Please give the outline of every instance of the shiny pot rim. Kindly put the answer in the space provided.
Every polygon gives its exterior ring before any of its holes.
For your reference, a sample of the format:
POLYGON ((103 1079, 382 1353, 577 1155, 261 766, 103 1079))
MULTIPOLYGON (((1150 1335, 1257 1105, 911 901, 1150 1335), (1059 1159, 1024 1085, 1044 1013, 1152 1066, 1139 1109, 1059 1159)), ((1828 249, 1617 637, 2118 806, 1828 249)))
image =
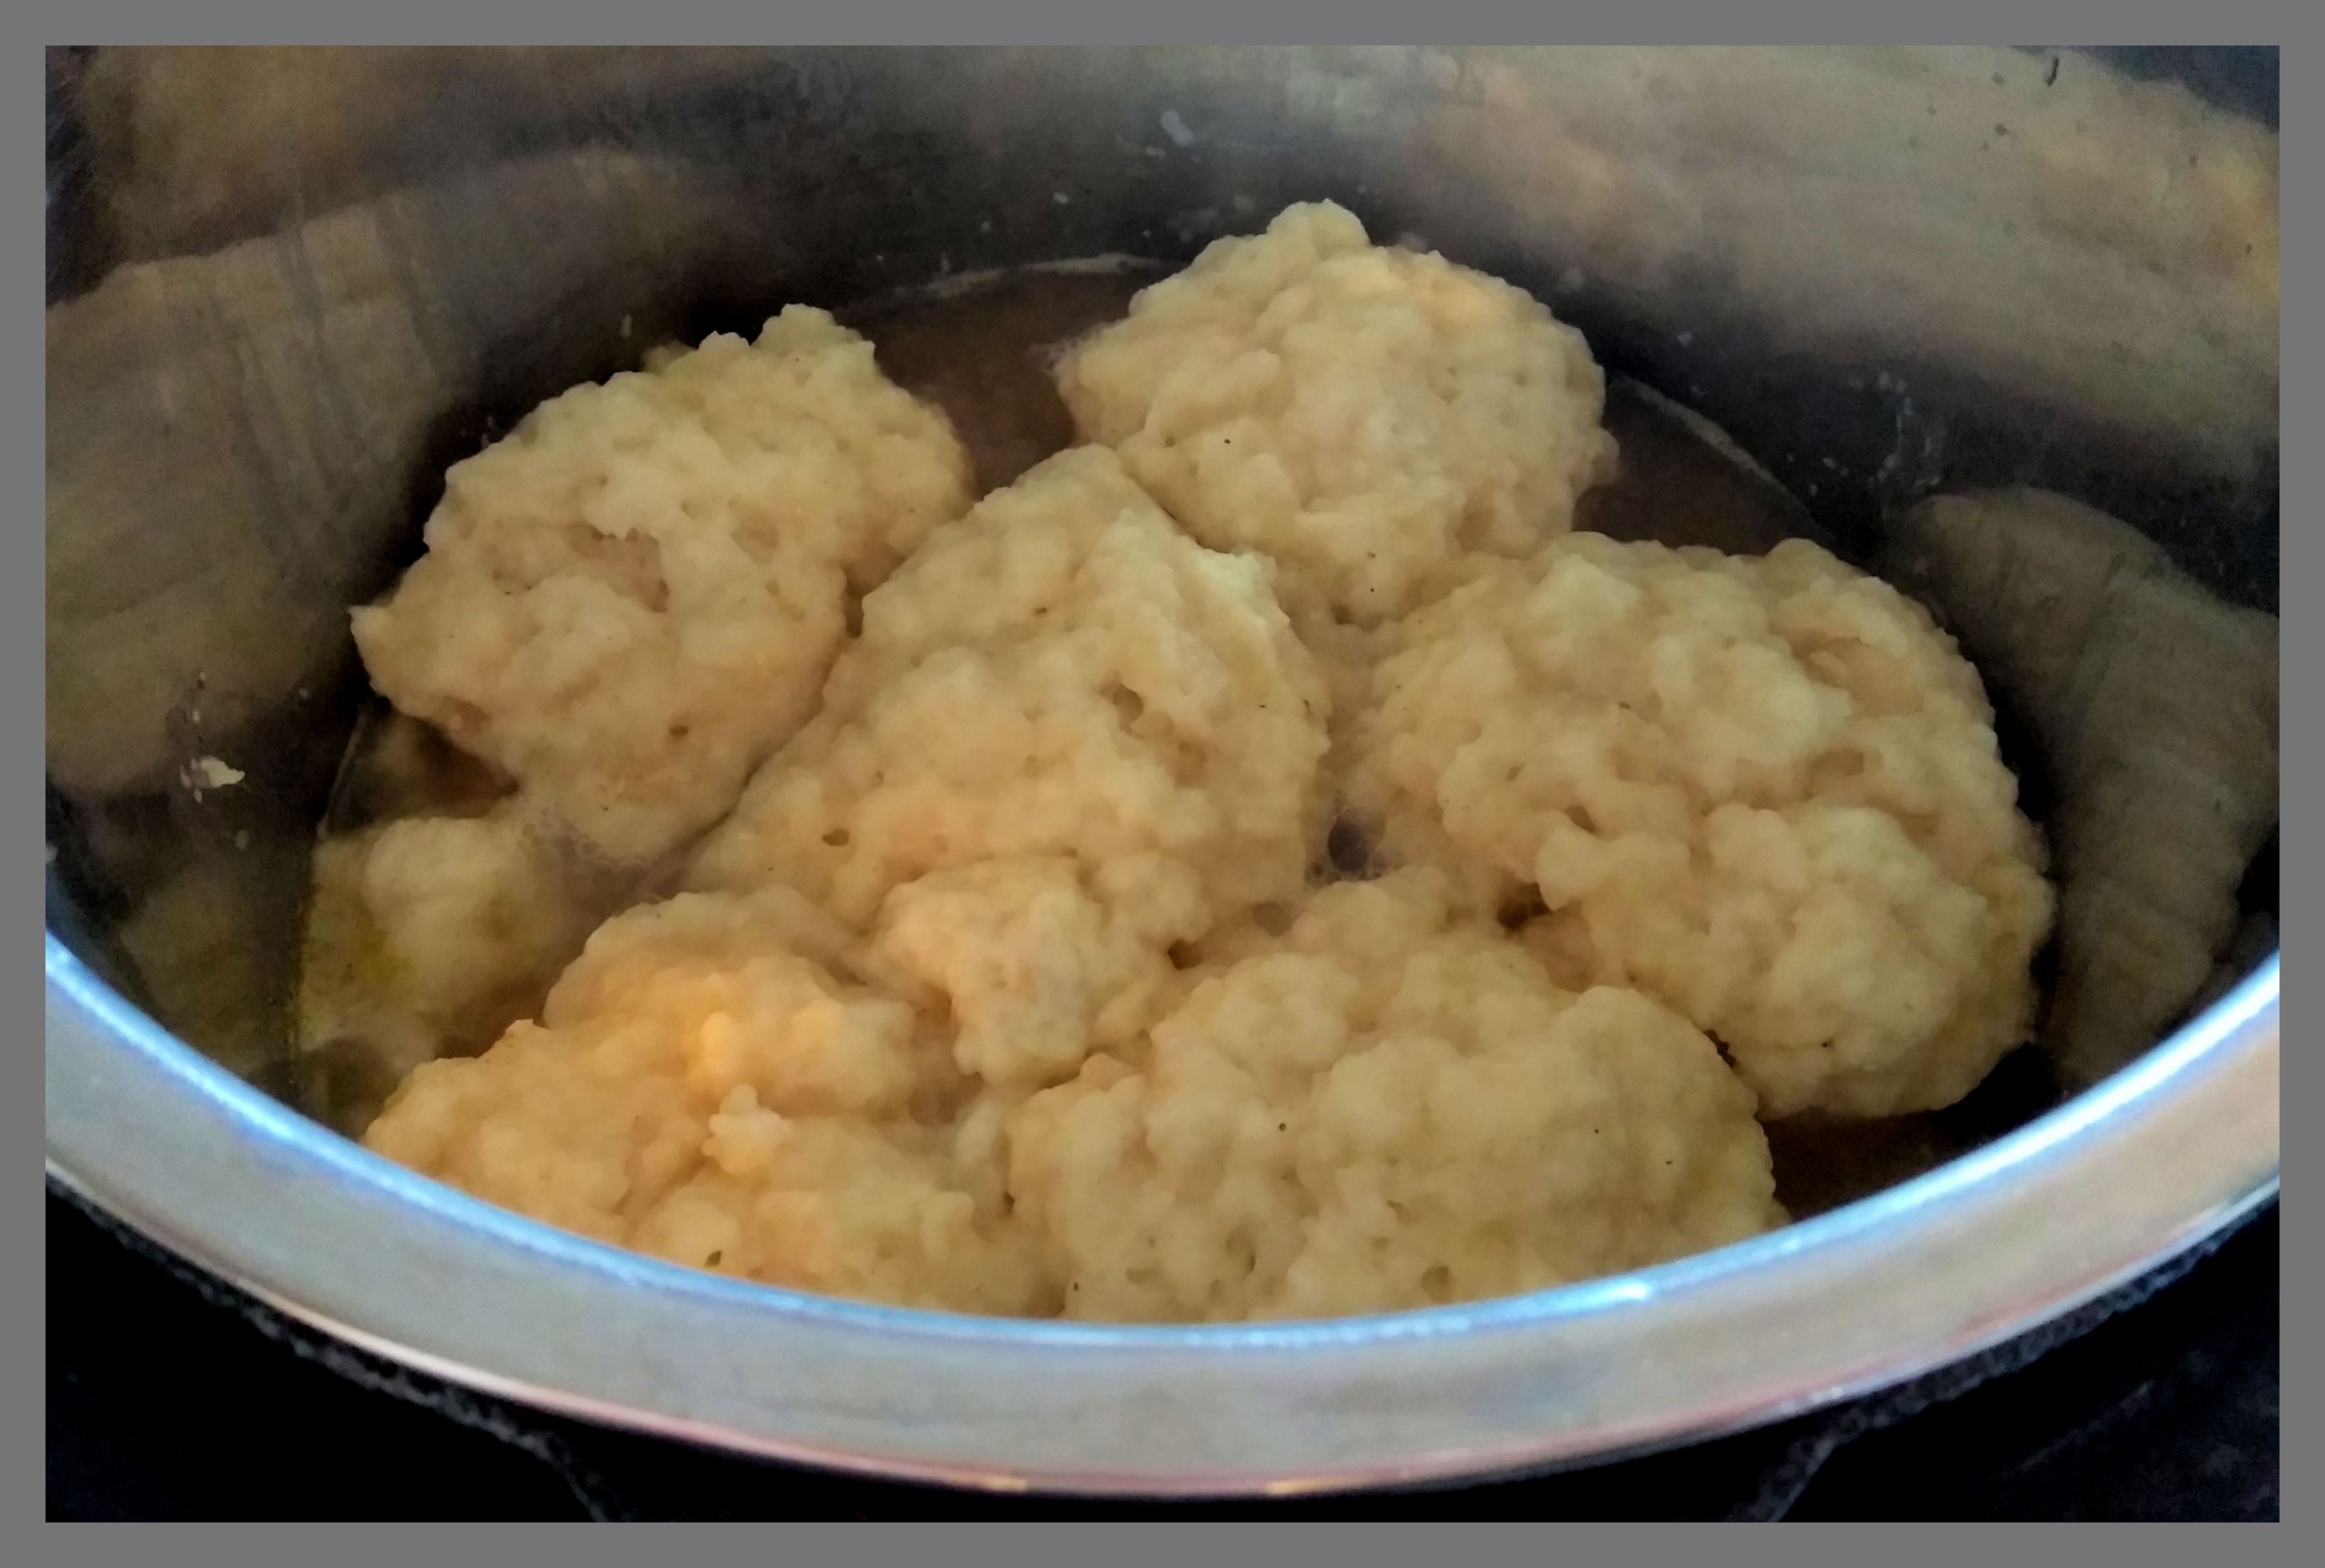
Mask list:
POLYGON ((1995 1141, 1903 1185, 1750 1241, 1635 1273, 1491 1301, 1362 1318, 1254 1325, 1116 1327, 970 1317, 811 1296, 668 1265, 556 1230, 416 1176, 279 1103, 190 1047, 111 989, 51 934, 46 936, 46 1151, 51 1175, 133 1229, 292 1316, 381 1356, 451 1381, 570 1415, 714 1446, 884 1476, 999 1490, 1161 1496, 1280 1494, 1461 1479, 1599 1462, 1762 1425, 1912 1378, 2040 1326, 2202 1242, 2275 1194, 2279 1178, 2277 954, 2167 1040, 2107 1080, 1995 1141))

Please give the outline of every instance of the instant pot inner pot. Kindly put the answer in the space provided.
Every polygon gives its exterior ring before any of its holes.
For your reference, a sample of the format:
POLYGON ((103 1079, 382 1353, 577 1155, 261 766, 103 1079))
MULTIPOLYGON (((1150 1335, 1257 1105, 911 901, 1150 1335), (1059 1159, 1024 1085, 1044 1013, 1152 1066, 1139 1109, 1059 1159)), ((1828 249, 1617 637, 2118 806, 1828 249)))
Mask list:
MULTIPOLYGON (((69 52, 51 57, 48 398, 48 928, 181 1038, 292 1104, 318 1111, 316 1079, 293 1063, 288 1022, 310 846, 366 695, 345 619, 412 560, 446 469, 565 386, 634 366, 652 345, 756 325, 791 300, 832 307, 872 335, 891 371, 968 409, 1021 393, 1041 330, 1302 200, 1338 200, 1380 240, 1423 244, 1522 285, 1584 332, 1615 389, 1607 417, 1628 454, 1747 495, 1866 567, 1896 573, 1899 519, 1935 493, 2029 485, 2068 494, 2131 522, 2213 595, 2274 613, 2277 568, 2274 134, 2163 84, 2133 85, 2083 57, 2030 52, 1289 51, 69 52), (1020 318, 936 355, 883 329, 998 300, 1020 318), (1672 405, 1715 421, 1759 470, 1707 440, 1672 405)), ((1854 1128, 1786 1121, 1772 1130, 1782 1196, 1804 1214, 1894 1183, 2011 1129, 2109 1067, 2033 1047, 1949 1111, 1854 1128)), ((1987 669, 2005 750, 2037 824, 2056 825, 2082 787, 2054 692, 2032 704, 1987 669)), ((2237 935, 2199 1006, 2275 949, 2274 837, 2243 881, 2237 935)), ((1034 397, 995 439, 1005 466, 1066 434, 1034 397)), ((1978 619, 1938 571, 1904 582, 1959 632, 1978 619)))

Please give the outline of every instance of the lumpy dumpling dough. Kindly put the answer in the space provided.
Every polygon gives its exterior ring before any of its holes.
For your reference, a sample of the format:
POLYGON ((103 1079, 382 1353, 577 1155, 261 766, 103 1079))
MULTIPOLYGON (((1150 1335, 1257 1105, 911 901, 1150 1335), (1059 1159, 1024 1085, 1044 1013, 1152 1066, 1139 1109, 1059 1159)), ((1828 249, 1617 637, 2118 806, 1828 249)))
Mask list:
POLYGON ((1432 872, 1318 892, 1281 937, 1249 924, 1190 973, 1166 960, 1148 910, 1116 900, 1055 857, 986 862, 900 886, 865 938, 788 890, 685 895, 616 917, 556 985, 540 1023, 519 1023, 484 1056, 430 1063, 414 1073, 366 1136, 375 1151, 550 1223, 676 1261, 776 1284, 914 1305, 1108 1320, 1232 1320, 1384 1310, 1548 1286, 1716 1246, 1782 1222, 1752 1096, 1700 1031, 1635 992, 1566 992, 1494 925, 1454 916, 1432 872))
POLYGON ((600 927, 551 992, 539 1023, 519 1022, 479 1057, 435 1061, 414 1071, 366 1135, 373 1149, 485 1198, 568 1229, 685 1264, 800 1288, 963 1311, 1055 1313, 1054 1278, 1010 1215, 1000 1145, 1003 1116, 1037 1089, 1070 1077, 1094 1047, 1135 1052, 1145 1028, 1183 992, 1185 982, 1165 954, 1186 911, 1114 897, 1061 856, 941 871, 894 890, 869 933, 858 933, 784 886, 746 894, 690 893, 624 913, 600 927))
POLYGON ((1431 254, 1372 245, 1354 216, 1327 202, 1287 208, 1261 235, 1218 240, 1189 269, 1141 292, 1125 319, 1097 332, 1061 360, 1058 384, 1084 438, 1117 448, 1131 473, 1200 540, 1216 549, 1264 550, 1283 565, 1284 601, 1296 618, 1371 625, 1403 613, 1440 588, 1448 567, 1467 554, 1521 555, 1571 528, 1577 496, 1615 473, 1616 445, 1601 426, 1605 382, 1582 337, 1519 288, 1431 254))
POLYGON ((1052 457, 936 534, 892 579, 865 598, 861 635, 834 668, 822 712, 755 775, 731 818, 709 838, 688 875, 695 889, 744 890, 785 882, 855 923, 867 920, 891 889, 933 871, 998 857, 1063 854, 1107 877, 1151 879, 1157 905, 1172 905, 1191 876, 1198 927, 1214 913, 1298 895, 1322 836, 1328 698, 1320 676, 1276 603, 1264 558, 1207 549, 1183 535, 1104 448, 1079 447, 1052 457))
POLYGON ((530 820, 515 802, 474 816, 404 817, 320 842, 316 849, 298 1013, 299 1038, 307 1051, 359 1046, 396 1075, 441 1054, 482 1049, 513 1021, 530 1013, 612 901, 607 890, 592 882, 548 825, 530 820))
POLYGON ((960 514, 971 502, 969 461, 944 417, 883 378, 869 344, 819 310, 793 306, 768 323, 755 342, 718 334, 695 349, 656 354, 646 370, 575 388, 539 408, 507 437, 449 470, 445 496, 426 527, 427 550, 385 603, 355 612, 355 635, 375 687, 403 711, 433 723, 560 815, 608 862, 635 865, 674 850, 727 812, 752 768, 806 719, 845 632, 848 595, 878 582, 937 525, 960 514))
POLYGON ((1870 1117, 1940 1107, 1961 1098, 2029 1031, 2034 999, 2029 963, 2046 935, 2054 902, 1976 673, 1918 604, 1802 540, 1752 558, 1574 534, 1524 561, 1504 562, 1400 625, 1357 733, 1350 797, 1383 835, 1389 856, 1452 870, 1471 908, 1536 914, 1525 935, 1568 982, 1635 985, 1720 1040, 1771 1116, 1812 1108, 1870 1117))
POLYGON ((1329 1316, 1520 1292, 1636 1267, 1742 1239, 1778 1222, 1768 1148, 1746 1090, 1702 1033, 1657 1003, 1625 989, 1567 992, 1494 924, 1454 916, 1433 873, 1413 871, 1319 891, 1281 938, 1258 934, 1197 974, 1191 991, 1133 1052, 1092 1056, 1074 1080, 1033 1096, 1010 1121, 1009 1170, 1015 1211, 1061 1282, 1067 1315, 1100 1320, 1190 1321, 1329 1316))
POLYGON ((412 1074, 365 1137, 373 1150, 485 1198, 576 1232, 687 1264, 794 1287, 909 1305, 1010 1313, 1041 1311, 1040 1277, 1014 1254, 1003 1208, 954 1158, 949 1121, 967 1089, 941 1038, 912 1006, 851 972, 855 938, 786 889, 753 895, 687 895, 625 913, 603 926, 551 992, 540 1022, 521 1022, 482 1057, 430 1062, 412 1074))
POLYGON ((1749 558, 1572 532, 1576 497, 1613 470, 1598 372, 1579 338, 1522 291, 1433 256, 1373 246, 1347 212, 1293 207, 1259 236, 1222 242, 1062 360, 1059 383, 1085 439, 969 507, 968 466, 943 420, 880 379, 867 346, 811 310, 558 400, 454 476, 421 566, 357 630, 380 688, 516 780, 475 823, 393 824, 335 852, 357 927, 403 967, 375 983, 412 1004, 461 1000, 472 1030, 574 935, 517 814, 554 810, 638 896, 679 881, 687 890, 600 925, 539 1010, 478 1056, 419 1066, 366 1135, 381 1154, 551 1223, 687 1265, 812 1291, 954 1310, 1147 1323, 1325 1317, 1501 1296, 1654 1264, 1783 1224, 1762 1119, 1815 1110, 1875 1117, 1950 1103, 2025 1035, 2052 898, 1977 676, 1922 610, 1807 543, 1749 558), (1317 886, 1333 812, 1361 831, 1375 880, 1317 886))

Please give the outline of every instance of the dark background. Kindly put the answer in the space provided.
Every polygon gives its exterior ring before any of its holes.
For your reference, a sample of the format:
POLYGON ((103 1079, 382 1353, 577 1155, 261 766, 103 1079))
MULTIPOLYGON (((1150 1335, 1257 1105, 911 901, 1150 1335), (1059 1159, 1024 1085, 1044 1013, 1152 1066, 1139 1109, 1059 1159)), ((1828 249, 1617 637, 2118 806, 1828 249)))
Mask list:
POLYGON ((1889 1394, 1736 1437, 1597 1470, 1464 1489, 1261 1503, 1190 1505, 992 1497, 875 1482, 709 1453, 470 1395, 327 1342, 118 1232, 52 1187, 47 1206, 47 1497, 50 1519, 784 1519, 1152 1516, 1615 1519, 1882 1519, 2276 1520, 2279 1508, 2279 1225, 2274 1204, 2209 1252, 1987 1358, 1889 1394))

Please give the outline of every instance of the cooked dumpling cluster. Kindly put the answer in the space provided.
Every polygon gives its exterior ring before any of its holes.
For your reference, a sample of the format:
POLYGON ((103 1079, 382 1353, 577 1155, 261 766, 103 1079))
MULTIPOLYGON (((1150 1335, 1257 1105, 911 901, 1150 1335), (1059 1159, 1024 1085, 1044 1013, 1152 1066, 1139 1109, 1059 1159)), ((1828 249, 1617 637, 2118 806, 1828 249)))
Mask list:
POLYGON ((571 390, 539 408, 505 438, 449 470, 444 498, 426 526, 426 551, 384 604, 355 612, 354 633, 375 687, 401 710, 429 721, 556 811, 608 860, 633 864, 664 855, 724 816, 753 767, 809 717, 844 632, 848 593, 865 589, 970 502, 968 458, 942 416, 890 384, 878 372, 871 346, 820 311, 795 307, 771 321, 755 343, 717 335, 695 350, 656 355, 645 369, 571 390))
POLYGON ((1519 290, 1432 256, 1372 245, 1353 217, 1330 205, 1289 208, 1260 236, 1222 241, 1057 362, 1080 441, 971 505, 968 466, 943 415, 883 380, 866 343, 811 310, 561 397, 453 475, 421 562, 357 631, 377 688, 505 776, 505 799, 460 820, 394 822, 324 848, 320 911, 358 936, 422 1064, 367 1130, 371 1148, 493 1201, 615 1244, 775 1285, 957 1311, 1162 1323, 1332 1316, 1515 1293, 1655 1263, 1781 1224, 1763 1120, 1809 1109, 1878 1116, 1952 1102, 2024 1036, 2052 899, 1976 674, 1912 602, 1805 543, 1752 559, 1572 533, 1577 496, 1616 472, 1599 373, 1579 336, 1519 290), (571 950, 560 853, 637 879, 534 1010, 478 1054, 453 1025, 571 950), (1334 820, 1369 839, 1368 881, 1336 878, 1325 850, 1334 820))
POLYGON ((1975 673, 1917 604, 1805 541, 1790 540, 1755 559, 1576 534, 1489 571, 1401 623, 1358 731, 1348 794, 1395 859, 1445 866, 1477 910, 1528 917, 1520 935, 1568 983, 1638 986, 1718 1039, 1772 1117, 1811 1108, 1871 1117, 1944 1106, 1968 1093, 2033 1022, 2030 962, 2047 933, 2053 902, 1975 673))

